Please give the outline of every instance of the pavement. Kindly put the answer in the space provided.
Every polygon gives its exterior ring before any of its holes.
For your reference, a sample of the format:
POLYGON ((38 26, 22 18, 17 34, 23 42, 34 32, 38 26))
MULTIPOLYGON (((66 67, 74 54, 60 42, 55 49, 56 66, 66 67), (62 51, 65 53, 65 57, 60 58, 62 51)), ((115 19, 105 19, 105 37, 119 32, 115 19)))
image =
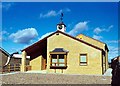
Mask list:
MULTIPOLYGON (((45 70, 40 71, 36 71, 30 70, 32 71, 27 71, 23 73, 37 73, 46 74, 48 72, 45 70)), ((112 69, 110 68, 108 68, 106 72, 105 72, 103 76, 112 76, 111 71, 112 73, 112 69)), ((20 73, 22 72, 12 72, 10 73, 0 74, 0 76, 3 75, 8 75, 13 74, 20 73)), ((67 75, 82 75, 80 74, 64 74, 67 75)), ((96 75, 97 76, 102 76, 100 75, 96 75)), ((51 73, 50 72, 50 74, 51 74, 51 73)), ((95 76, 95 75, 94 75, 94 76, 95 76)))
POLYGON ((41 70, 37 71, 31 70, 32 71, 27 71, 24 73, 44 73, 42 74, 46 73, 46 70, 41 70))

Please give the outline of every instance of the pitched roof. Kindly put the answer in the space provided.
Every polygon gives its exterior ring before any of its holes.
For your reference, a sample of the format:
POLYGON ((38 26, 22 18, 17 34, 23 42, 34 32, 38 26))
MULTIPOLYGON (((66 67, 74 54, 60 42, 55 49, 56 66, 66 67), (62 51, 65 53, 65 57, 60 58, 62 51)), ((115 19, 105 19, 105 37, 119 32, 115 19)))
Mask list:
POLYGON ((8 52, 1 47, 0 46, 0 51, 2 51, 2 53, 6 54, 8 57, 10 54, 8 52))
POLYGON ((99 42, 103 44, 105 44, 105 43, 99 40, 93 38, 85 35, 84 34, 80 34, 76 36, 76 37, 80 35, 84 35, 86 37, 99 42))
MULTIPOLYGON (((76 36, 76 38, 81 35, 93 40, 101 43, 105 45, 106 48, 109 52, 109 50, 106 43, 103 42, 99 40, 93 38, 85 35, 84 34, 80 34, 76 36)), ((86 40, 86 42, 87 42, 87 41, 86 40)))
POLYGON ((22 50, 22 51, 26 50, 25 51, 35 46, 44 40, 53 35, 56 33, 60 33, 69 37, 80 42, 92 47, 102 51, 104 50, 94 45, 79 39, 75 37, 71 36, 66 33, 62 32, 58 30, 53 33, 42 39, 28 47, 22 50))

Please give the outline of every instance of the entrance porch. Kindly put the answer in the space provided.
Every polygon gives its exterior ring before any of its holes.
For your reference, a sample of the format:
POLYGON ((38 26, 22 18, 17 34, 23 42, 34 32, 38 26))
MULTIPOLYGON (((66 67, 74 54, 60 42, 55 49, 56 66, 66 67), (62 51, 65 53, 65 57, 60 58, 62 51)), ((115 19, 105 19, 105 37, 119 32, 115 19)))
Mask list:
POLYGON ((25 66, 26 60, 26 55, 30 56, 30 61, 31 71, 46 70, 47 64, 47 39, 42 39, 44 40, 40 40, 40 41, 36 43, 31 46, 28 47, 23 50, 22 51, 22 59, 21 63, 22 61, 21 67, 21 71, 24 72, 26 71, 26 64, 25 66))

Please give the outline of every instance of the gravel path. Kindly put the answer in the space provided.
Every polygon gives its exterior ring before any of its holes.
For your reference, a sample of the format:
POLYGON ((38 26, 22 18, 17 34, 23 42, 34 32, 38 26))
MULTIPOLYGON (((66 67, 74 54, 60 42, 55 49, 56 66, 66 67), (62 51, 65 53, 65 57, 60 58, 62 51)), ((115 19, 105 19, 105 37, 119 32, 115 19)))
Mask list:
POLYGON ((89 75, 72 75, 56 74, 48 74, 34 73, 30 74, 32 73, 16 73, 18 74, 3 75, 2 78, 2 83, 5 84, 110 84, 111 82, 111 76, 105 76, 89 75))

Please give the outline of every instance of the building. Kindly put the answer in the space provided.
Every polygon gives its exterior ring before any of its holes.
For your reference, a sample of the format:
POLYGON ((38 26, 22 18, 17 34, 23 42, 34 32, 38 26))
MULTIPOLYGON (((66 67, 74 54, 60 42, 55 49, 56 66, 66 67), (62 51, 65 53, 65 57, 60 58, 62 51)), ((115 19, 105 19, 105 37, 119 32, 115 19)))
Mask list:
POLYGON ((105 73, 105 72, 108 68, 108 50, 109 52, 107 45, 104 43, 89 37, 82 34, 79 35, 75 37, 71 36, 66 33, 65 34, 66 26, 62 21, 62 18, 61 21, 58 25, 57 23, 57 31, 44 38, 30 46, 22 50, 22 61, 21 70, 22 72, 26 71, 25 68, 25 61, 26 55, 29 55, 30 57, 30 62, 31 70, 46 70, 47 73, 55 73, 72 74, 99 74, 101 75, 105 73))
MULTIPOLYGON (((21 54, 13 54, 13 55, 10 61, 10 64, 20 64, 21 66, 21 62, 22 56, 21 54)), ((26 65, 29 65, 30 61, 29 63, 30 59, 30 56, 26 56, 26 65)))
MULTIPOLYGON (((1 59, 0 64, 1 69, 2 68, 8 65, 8 64, 13 65, 17 64, 21 65, 21 58, 22 58, 21 54, 13 53, 14 54, 9 54, 7 51, 0 47, 0 61, 1 59)), ((27 56, 26 59, 26 65, 29 65, 30 56, 27 56)))
POLYGON ((114 86, 120 86, 120 55, 116 57, 111 60, 111 64, 112 72, 112 78, 111 85, 114 86))
POLYGON ((0 69, 1 67, 2 69, 3 65, 4 67, 7 62, 9 58, 10 54, 2 48, 0 46, 0 69))

